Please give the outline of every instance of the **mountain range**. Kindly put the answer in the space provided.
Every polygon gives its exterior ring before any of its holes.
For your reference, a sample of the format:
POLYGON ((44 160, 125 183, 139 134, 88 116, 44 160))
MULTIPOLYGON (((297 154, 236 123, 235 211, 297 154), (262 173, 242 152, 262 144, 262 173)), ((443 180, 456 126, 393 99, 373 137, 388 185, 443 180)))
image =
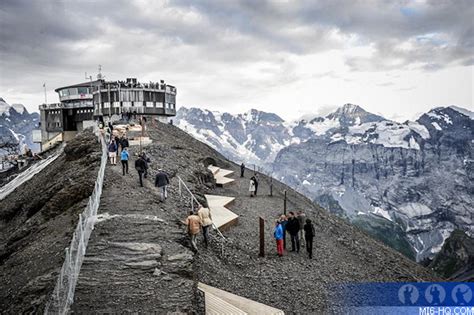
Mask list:
POLYGON ((39 114, 35 112, 30 114, 23 104, 14 104, 10 105, 2 98, 0 98, 0 142, 5 143, 9 142, 14 143, 18 143, 20 148, 24 147, 25 144, 34 151, 38 151, 39 147, 37 143, 33 143, 32 136, 32 130, 36 128, 39 122, 39 114))
POLYGON ((277 115, 253 109, 245 113, 236 115, 195 108, 180 108, 175 119, 176 125, 200 140, 210 145, 232 160, 261 166, 267 173, 293 187, 332 212, 336 213, 362 228, 367 232, 408 256, 419 261, 432 259, 455 229, 465 231, 470 237, 474 237, 474 157, 474 113, 460 107, 452 106, 435 108, 420 116, 416 121, 396 122, 366 111, 358 105, 346 104, 326 116, 287 122, 277 115))

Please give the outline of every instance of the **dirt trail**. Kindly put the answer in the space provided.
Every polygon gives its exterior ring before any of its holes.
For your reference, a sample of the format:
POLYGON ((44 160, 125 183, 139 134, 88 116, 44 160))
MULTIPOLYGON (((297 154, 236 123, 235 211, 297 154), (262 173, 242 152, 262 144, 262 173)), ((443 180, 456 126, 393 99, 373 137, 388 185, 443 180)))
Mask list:
POLYGON ((158 199, 158 193, 150 180, 145 180, 143 188, 139 187, 137 173, 133 168, 133 158, 129 175, 122 176, 121 166, 107 166, 105 184, 99 210, 99 219, 91 236, 77 286, 72 310, 79 313, 90 312, 102 313, 107 312, 114 313, 118 311, 122 312, 163 313, 174 311, 188 312, 197 308, 195 296, 196 286, 193 280, 192 253, 182 245, 183 229, 170 214, 179 202, 174 192, 170 194, 170 199, 163 205, 158 199))

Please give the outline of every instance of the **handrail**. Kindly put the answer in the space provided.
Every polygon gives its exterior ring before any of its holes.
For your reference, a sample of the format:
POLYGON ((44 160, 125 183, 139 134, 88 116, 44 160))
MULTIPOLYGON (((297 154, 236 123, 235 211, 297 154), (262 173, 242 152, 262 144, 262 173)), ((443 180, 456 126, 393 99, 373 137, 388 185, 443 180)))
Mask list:
MULTIPOLYGON (((186 187, 185 188, 191 196, 191 206, 193 212, 194 210, 194 202, 195 200, 198 206, 202 206, 183 180, 182 180, 180 176, 177 176, 178 180, 179 187, 179 191, 180 197, 182 194, 182 186, 186 187)), ((225 242, 226 239, 225 236, 224 236, 215 224, 213 221, 212 224, 213 227, 225 242)), ((223 251, 224 243, 223 245, 222 243, 222 253, 223 251)))

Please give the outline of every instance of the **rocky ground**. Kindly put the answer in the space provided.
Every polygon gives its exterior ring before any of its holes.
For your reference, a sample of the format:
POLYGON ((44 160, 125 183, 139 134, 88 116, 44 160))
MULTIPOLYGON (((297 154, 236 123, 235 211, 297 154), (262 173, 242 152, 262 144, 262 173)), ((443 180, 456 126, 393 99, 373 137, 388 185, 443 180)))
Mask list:
POLYGON ((99 165, 100 151, 96 136, 87 131, 73 140, 66 146, 62 155, 46 168, 22 185, 0 202, 0 309, 2 313, 16 314, 26 312, 40 312, 54 287, 57 274, 64 260, 64 250, 69 244, 78 219, 78 214, 83 210, 92 191, 99 165))
MULTIPOLYGON (((72 313, 113 313, 117 312, 164 313, 204 313, 202 296, 195 287, 199 281, 281 309, 288 313, 320 313, 326 309, 327 304, 325 291, 328 285, 339 282, 394 281, 423 281, 436 279, 430 272, 315 205, 306 198, 280 183, 274 182, 274 197, 269 196, 268 178, 261 176, 258 197, 250 198, 247 193, 250 170, 242 181, 239 177, 229 188, 214 188, 211 174, 205 168, 211 162, 221 167, 237 171, 237 166, 227 161, 217 152, 173 126, 156 123, 146 131, 155 142, 145 149, 151 159, 149 175, 143 188, 138 186, 138 177, 133 165, 138 148, 132 148, 133 157, 130 162, 130 174, 123 176, 119 165, 107 167, 98 220, 90 239, 76 289, 72 313), (237 198, 231 209, 240 216, 238 224, 225 231, 226 240, 223 254, 219 237, 213 232, 211 246, 205 250, 200 239, 200 254, 190 252, 182 221, 190 210, 189 197, 179 197, 177 176, 181 177, 201 201, 204 194, 220 194, 237 198), (304 210, 316 223, 315 258, 310 261, 304 253, 288 253, 282 258, 277 257, 272 236, 273 221, 282 211, 284 190, 288 190, 288 210, 304 210), (165 169, 171 176, 170 198, 164 203, 160 202, 152 181, 159 167, 165 169), (266 241, 267 257, 258 258, 258 216, 266 220, 266 241)), ((71 235, 64 232, 64 223, 55 222, 57 230, 64 234, 65 242, 48 239, 46 233, 38 236, 38 242, 44 246, 53 243, 61 250, 39 249, 42 257, 24 256, 22 261, 31 265, 50 263, 47 283, 62 264, 62 248, 66 247, 71 235)), ((30 271, 20 276, 21 266, 15 269, 13 265, 2 263, 2 277, 8 278, 8 294, 2 295, 2 301, 14 295, 12 281, 18 278, 30 281, 37 278, 30 271), (3 276, 10 270, 14 271, 7 276, 3 276)), ((33 293, 29 295, 16 294, 24 299, 15 307, 0 305, 7 310, 27 310, 26 303, 36 298, 33 293)), ((12 257, 22 255, 18 249, 12 257)), ((33 196, 34 192, 28 192, 25 196, 33 196)), ((93 168, 93 164, 83 168, 93 168)))
MULTIPOLYGON (((172 176, 171 199, 164 205, 156 204, 156 196, 145 203, 151 213, 168 222, 170 216, 174 218, 184 218, 189 207, 178 199, 174 199, 177 193, 176 175, 182 177, 196 194, 201 197, 205 194, 219 194, 236 197, 232 210, 240 216, 238 225, 224 232, 227 239, 223 255, 219 237, 214 233, 212 246, 208 249, 204 249, 201 243, 201 252, 194 256, 193 279, 284 310, 289 313, 322 312, 326 307, 325 290, 328 285, 339 282, 400 281, 423 281, 437 279, 431 272, 391 249, 369 237, 358 229, 331 215, 285 185, 275 182, 273 186, 274 196, 269 198, 269 179, 261 175, 258 198, 250 198, 247 191, 250 173, 248 169, 245 180, 237 179, 238 167, 227 161, 212 149, 188 136, 182 131, 172 126, 159 124, 157 128, 149 128, 148 133, 156 142, 146 149, 152 160, 150 166, 152 176, 159 167, 167 170, 172 176), (272 235, 273 221, 283 210, 283 190, 288 190, 288 211, 304 210, 315 222, 317 234, 315 244, 315 259, 309 260, 303 251, 299 254, 289 253, 281 258, 277 257, 272 235), (221 167, 235 170, 236 182, 227 188, 209 188, 208 177, 203 165, 211 161, 221 167), (258 258, 258 220, 259 215, 266 220, 266 241, 267 257, 258 258)), ((182 231, 179 226, 175 236, 166 235, 166 239, 187 245, 182 231)), ((180 251, 171 249, 171 256, 180 251)), ((162 223, 156 222, 157 232, 162 223)), ((152 279, 152 268, 147 272, 152 279)), ((116 198, 112 198, 116 204, 120 203, 116 198)), ((140 209, 133 202, 133 208, 140 209)), ((157 243, 163 242, 156 238, 157 243)), ((151 181, 146 184, 151 187, 151 181)))
MULTIPOLYGON (((352 282, 384 282, 423 281, 436 279, 430 272, 392 249, 372 239, 358 229, 320 208, 301 195, 278 183, 274 184, 273 197, 269 197, 269 179, 260 174, 259 196, 252 198, 248 195, 248 180, 251 175, 248 170, 245 179, 236 178, 238 182, 224 189, 217 189, 213 193, 237 197, 231 210, 239 215, 239 225, 229 229, 225 234, 228 239, 223 258, 219 256, 219 245, 209 250, 204 250, 197 256, 199 280, 210 285, 247 297, 283 310, 287 313, 312 313, 324 311, 327 307, 326 290, 330 284, 352 282), (288 212, 302 210, 315 223, 316 235, 314 242, 314 259, 308 260, 303 246, 300 253, 288 252, 281 258, 276 255, 276 248, 272 235, 274 221, 283 211, 283 190, 288 190, 288 212), (265 218, 265 243, 267 254, 265 258, 258 258, 258 216, 265 218)), ((291 247, 289 238, 287 248, 291 247)), ((233 167, 237 175, 237 167, 233 167)))

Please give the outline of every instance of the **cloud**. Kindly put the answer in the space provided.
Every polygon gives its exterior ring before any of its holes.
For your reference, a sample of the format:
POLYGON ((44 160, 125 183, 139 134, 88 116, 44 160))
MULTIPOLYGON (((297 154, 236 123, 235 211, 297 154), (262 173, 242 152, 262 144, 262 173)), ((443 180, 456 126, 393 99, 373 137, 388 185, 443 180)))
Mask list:
POLYGON ((454 66, 469 66, 473 64, 474 28, 471 19, 474 14, 471 0, 459 0, 455 4, 445 1, 428 1, 424 3, 406 0, 380 1, 312 1, 306 0, 290 1, 148 0, 46 0, 38 1, 16 0, 2 0, 0 7, 0 92, 21 99, 37 99, 42 93, 42 83, 46 82, 51 88, 81 81, 84 72, 93 72, 100 63, 109 79, 121 79, 132 74, 143 81, 164 79, 173 84, 179 81, 180 98, 196 100, 191 96, 199 94, 202 101, 214 104, 222 102, 230 106, 239 106, 238 102, 249 102, 256 96, 263 100, 266 94, 275 94, 292 84, 324 77, 345 82, 354 82, 340 69, 331 70, 325 69, 341 64, 353 72, 373 72, 407 70, 417 70, 431 72, 454 66), (319 64, 305 63, 314 56, 322 56, 329 53, 334 57, 323 64, 326 68, 322 70, 319 64))

